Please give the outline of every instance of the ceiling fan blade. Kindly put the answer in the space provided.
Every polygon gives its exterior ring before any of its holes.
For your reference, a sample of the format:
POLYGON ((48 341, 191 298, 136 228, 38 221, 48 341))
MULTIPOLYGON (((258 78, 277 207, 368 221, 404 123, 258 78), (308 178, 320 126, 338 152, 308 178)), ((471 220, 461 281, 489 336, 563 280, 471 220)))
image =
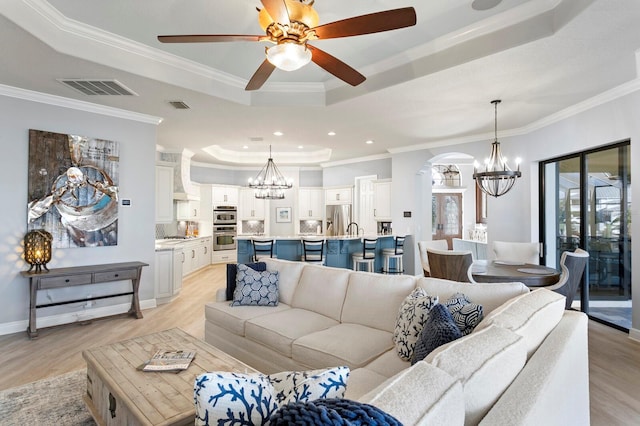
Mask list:
POLYGON ((210 42, 223 42, 246 41, 260 41, 265 38, 265 36, 255 35, 162 35, 157 37, 160 42, 165 43, 187 43, 210 42))
POLYGON ((289 24, 290 20, 286 4, 284 0, 261 0, 261 2, 273 20, 284 25, 289 24))
POLYGON ((265 59, 253 75, 245 88, 246 91, 250 91, 259 89, 266 81, 275 69, 274 65, 266 59, 265 59))
POLYGON ((358 16, 326 24, 313 28, 320 39, 327 39, 345 37, 374 33, 398 29, 416 25, 416 13, 413 7, 402 8, 358 16))
POLYGON ((345 63, 335 57, 316 47, 307 44, 307 48, 312 51, 312 61, 330 73, 351 85, 356 86, 365 81, 367 78, 345 63))

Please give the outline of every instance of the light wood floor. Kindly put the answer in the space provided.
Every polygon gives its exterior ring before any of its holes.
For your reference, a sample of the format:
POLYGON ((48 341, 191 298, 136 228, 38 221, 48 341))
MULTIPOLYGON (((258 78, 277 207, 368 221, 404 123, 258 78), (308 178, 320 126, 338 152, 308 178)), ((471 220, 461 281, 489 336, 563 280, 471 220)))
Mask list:
MULTIPOLYGON (((24 332, 0 337, 0 390, 48 377, 62 374, 86 367, 81 355, 82 350, 174 327, 178 327, 199 338, 204 337, 204 302, 215 299, 216 290, 225 286, 225 265, 215 265, 191 275, 185 280, 180 297, 171 303, 143 312, 145 318, 137 320, 130 317, 97 320, 88 325, 72 325, 40 330, 38 339, 30 340, 24 332)), ((590 391, 591 399, 591 424, 595 426, 635 425, 640 423, 640 343, 630 340, 627 334, 594 322, 590 320, 589 329, 590 391)))

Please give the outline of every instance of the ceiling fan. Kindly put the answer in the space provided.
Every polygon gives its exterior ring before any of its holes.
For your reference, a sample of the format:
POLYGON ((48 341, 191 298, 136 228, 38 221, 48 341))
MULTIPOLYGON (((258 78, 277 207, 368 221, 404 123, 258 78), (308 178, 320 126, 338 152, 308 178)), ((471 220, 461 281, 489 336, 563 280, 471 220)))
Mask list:
POLYGON ((266 49, 266 58, 248 82, 245 90, 257 90, 265 83, 276 67, 288 71, 296 70, 312 61, 328 72, 353 86, 362 83, 366 78, 352 67, 317 47, 310 45, 307 41, 347 37, 387 31, 416 25, 416 16, 414 8, 409 7, 390 10, 358 16, 318 26, 319 16, 312 6, 315 0, 260 0, 265 8, 259 9, 258 20, 266 35, 162 35, 157 37, 159 41, 165 43, 228 42, 239 41, 266 41, 275 44, 266 49))

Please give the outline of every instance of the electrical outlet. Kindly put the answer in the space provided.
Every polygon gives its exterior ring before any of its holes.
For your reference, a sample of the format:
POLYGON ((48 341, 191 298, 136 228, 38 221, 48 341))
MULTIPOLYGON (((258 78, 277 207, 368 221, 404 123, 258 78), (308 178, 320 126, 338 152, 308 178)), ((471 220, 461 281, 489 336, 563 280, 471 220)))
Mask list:
MULTIPOLYGON (((84 306, 84 308, 91 308, 93 305, 93 300, 88 300, 87 300, 84 306)), ((93 296, 90 294, 86 297, 89 299, 93 296)))

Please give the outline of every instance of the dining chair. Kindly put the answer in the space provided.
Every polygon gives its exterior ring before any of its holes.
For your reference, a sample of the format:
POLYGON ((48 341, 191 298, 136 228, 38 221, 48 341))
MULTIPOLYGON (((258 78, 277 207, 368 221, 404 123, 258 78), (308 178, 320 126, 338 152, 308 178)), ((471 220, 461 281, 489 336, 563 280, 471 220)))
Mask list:
POLYGON ((403 265, 404 245, 405 237, 396 236, 394 240, 394 248, 385 248, 382 250, 383 262, 383 273, 390 274, 402 274, 404 271, 403 265), (392 260, 395 267, 391 268, 392 260))
POLYGON ((375 259, 376 257, 377 239, 362 238, 362 252, 352 254, 353 270, 357 271, 360 270, 360 266, 364 266, 364 270, 370 272, 374 272, 375 259))
POLYGON ((473 257, 470 251, 446 251, 427 248, 427 252, 430 268, 430 276, 434 278, 440 278, 454 281, 475 283, 471 276, 471 268, 473 264, 473 257))
POLYGON ((573 252, 566 251, 562 253, 560 262, 561 270, 561 274, 558 283, 544 288, 552 290, 565 296, 566 298, 565 309, 570 309, 580 284, 589 259, 589 252, 578 248, 573 252))
POLYGON ((446 240, 432 240, 428 241, 418 241, 418 248, 424 276, 426 277, 430 276, 430 268, 427 253, 427 248, 444 251, 448 250, 448 244, 446 240))
POLYGON ((258 262, 260 259, 268 257, 271 258, 277 257, 273 253, 274 244, 274 240, 270 239, 271 240, 258 240, 252 239, 253 253, 253 259, 252 257, 253 262, 258 262))
POLYGON ((301 239, 303 250, 302 261, 309 263, 313 263, 318 264, 325 265, 325 255, 324 251, 325 241, 322 239, 301 239))
POLYGON ((494 241, 492 247, 495 254, 495 260, 499 261, 514 262, 518 262, 532 264, 539 264, 540 260, 540 243, 536 242, 514 242, 494 241))

